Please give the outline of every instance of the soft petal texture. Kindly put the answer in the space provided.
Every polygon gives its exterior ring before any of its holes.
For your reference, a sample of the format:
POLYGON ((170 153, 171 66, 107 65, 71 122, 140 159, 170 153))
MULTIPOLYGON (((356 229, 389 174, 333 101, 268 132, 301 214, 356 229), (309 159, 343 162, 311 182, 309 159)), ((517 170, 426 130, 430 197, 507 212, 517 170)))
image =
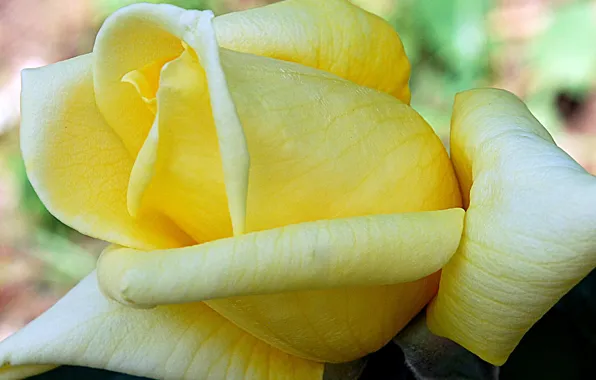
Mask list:
POLYGON ((128 188, 128 203, 131 213, 136 214, 141 210, 148 207, 158 208, 175 220, 177 224, 198 242, 209 241, 231 236, 232 232, 230 216, 228 210, 222 165, 204 74, 198 63, 190 57, 190 52, 184 52, 181 56, 164 66, 157 96, 159 109, 153 126, 135 162, 128 188), (197 70, 188 67, 188 61, 192 61, 197 70))
POLYGON ((175 247, 188 244, 190 240, 166 218, 158 213, 154 213, 149 217, 134 219, 129 216, 126 206, 126 193, 128 178, 133 162, 116 134, 106 123, 97 109, 94 96, 91 67, 93 58, 90 54, 38 69, 23 71, 21 146, 25 164, 29 178, 38 195, 50 212, 63 222, 85 234, 114 243, 144 249, 175 247))
MULTIPOLYGON (((186 27, 181 21, 187 11, 170 5, 159 5, 139 4, 122 8, 107 18, 98 33, 94 47, 93 77, 98 107, 108 123, 122 140, 133 158, 138 153, 153 123, 154 114, 139 95, 136 88, 130 84, 131 75, 124 77, 131 72, 148 72, 144 68, 154 67, 178 57, 184 49, 180 42, 186 27)), ((157 78, 153 75, 145 78, 153 81, 157 78)), ((147 70, 153 73, 157 70, 147 70)))
MULTIPOLYGON (((297 64, 221 49, 221 60, 232 97, 244 128, 251 157, 246 226, 247 232, 260 231, 291 224, 334 218, 443 209, 460 206, 461 202, 458 186, 448 157, 440 141, 423 119, 410 108, 389 95, 357 85, 333 75, 297 64)), ((318 360, 333 361, 351 360, 380 348, 426 304, 435 291, 434 277, 412 283, 345 291, 318 292, 311 303, 322 308, 306 307, 300 312, 279 316, 277 309, 295 310, 297 297, 308 297, 304 294, 247 297, 213 301, 209 303, 226 317, 257 336, 287 351, 318 360), (372 315, 359 309, 382 308, 382 312, 372 315), (331 336, 335 348, 330 348, 322 331, 331 336), (352 326, 360 326, 356 333, 351 332, 352 326)), ((164 81, 170 64, 184 70, 201 72, 198 62, 183 57, 170 63, 161 73, 164 81)), ((187 173, 195 173, 200 166, 199 161, 186 162, 187 173)), ((205 102, 196 94, 194 100, 182 102, 196 106, 205 102)), ((190 130, 200 138, 198 128, 190 130)), ((190 205, 180 202, 180 209, 190 205)), ((184 82, 176 81, 181 89, 184 82)), ((180 201, 177 196, 171 202, 180 201)))
MULTIPOLYGON (((298 64, 221 49, 221 61, 229 88, 245 132, 251 157, 247 206, 246 232, 262 231, 291 224, 335 218, 443 209, 461 206, 460 194, 451 163, 439 139, 419 115, 409 107, 387 94, 353 84, 334 75, 298 64)), ((326 361, 350 360, 379 349, 426 304, 435 291, 434 277, 411 283, 344 291, 332 291, 302 294, 256 296, 210 301, 211 306, 238 325, 279 348, 306 357, 326 361), (278 309, 295 310, 297 298, 314 297, 308 302, 321 307, 304 307, 302 311, 280 315, 278 309), (378 309, 383 311, 370 316, 365 310, 378 309)), ((187 71, 185 78, 201 75, 200 64, 183 56, 170 64, 187 71)), ((199 161, 187 162, 184 167, 187 173, 195 173, 201 165, 199 161)), ((198 93, 179 104, 206 104, 198 93)), ((200 139, 199 128, 189 129, 200 139)), ((179 208, 190 208, 190 204, 180 202, 179 208)), ((176 87, 183 88, 184 81, 176 81, 176 87)), ((165 82, 168 65, 161 73, 165 82)), ((163 154, 155 163, 158 171, 163 154)), ((170 202, 179 202, 177 196, 170 202)), ((146 174, 154 169, 147 167, 146 174)))
POLYGON ((418 314, 436 293, 440 276, 439 272, 422 279, 408 283, 380 286, 344 288, 295 292, 267 295, 236 297, 228 299, 205 301, 209 306, 255 336, 284 351, 308 359, 333 363, 350 361, 364 356, 381 348, 417 314, 418 314))
MULTIPOLYGON (((229 209, 233 219, 242 220, 242 189, 246 185, 245 168, 249 159, 236 144, 220 144, 219 149, 239 156, 219 163, 212 124, 209 115, 218 103, 224 105, 221 112, 214 112, 215 125, 224 125, 223 131, 235 122, 217 121, 219 115, 235 115, 231 103, 226 101, 226 80, 248 139, 253 139, 257 145, 248 143, 251 156, 273 148, 282 160, 276 168, 259 169, 265 176, 252 174, 260 164, 252 162, 251 182, 260 187, 262 182, 273 183, 269 187, 285 187, 289 177, 298 173, 304 182, 329 172, 333 167, 333 160, 329 160, 307 177, 302 174, 320 164, 321 154, 333 144, 333 133, 342 133, 343 139, 335 148, 336 156, 347 152, 345 161, 349 161, 364 149, 372 154, 358 166, 371 168, 362 176, 355 175, 334 186, 343 192, 342 184, 359 190, 327 204, 335 194, 326 180, 306 191, 298 191, 295 185, 288 189, 303 199, 315 199, 319 202, 296 215, 295 220, 283 220, 273 223, 252 223, 252 229, 262 229, 265 224, 276 226, 318 218, 302 215, 319 206, 327 217, 338 217, 348 205, 352 215, 363 215, 358 199, 360 195, 379 189, 376 179, 386 175, 393 157, 398 153, 409 157, 402 167, 411 167, 416 158, 424 157, 416 168, 423 167, 422 174, 412 173, 404 181, 436 173, 445 174, 430 181, 426 192, 417 198, 429 204, 424 209, 447 208, 431 206, 435 186, 439 185, 447 189, 452 199, 459 198, 452 170, 438 139, 416 113, 393 98, 304 66, 222 50, 222 62, 226 77, 204 75, 204 61, 185 67, 181 56, 182 40, 199 53, 199 60, 214 59, 211 69, 218 71, 217 56, 208 26, 193 29, 190 33, 181 25, 195 25, 194 12, 181 12, 177 7, 138 5, 119 12, 108 20, 99 34, 94 51, 107 57, 95 60, 95 73, 98 102, 107 119, 135 154, 143 144, 147 145, 138 161, 140 168, 134 170, 129 195, 129 207, 133 215, 141 207, 143 196, 149 200, 145 204, 161 209, 197 241, 207 241, 226 236, 230 228, 223 190, 221 166, 236 172, 226 176, 225 186, 238 191, 227 191, 227 202, 239 205, 229 209), (140 136, 147 136, 150 125, 137 119, 126 122, 123 114, 151 113, 135 89, 130 83, 122 83, 121 78, 152 63, 166 60, 172 55, 179 55, 162 68, 159 88, 168 87, 169 93, 157 91, 158 106, 166 115, 158 116, 157 131, 141 142, 140 136), (399 149, 390 150, 398 140, 383 141, 383 135, 390 125, 408 124, 393 131, 404 145, 399 149), (298 158, 287 158, 298 150, 301 156, 306 156, 314 146, 319 153, 302 165, 298 158), (277 181, 270 178, 286 165, 296 166, 277 181), (162 164, 171 175, 150 180, 162 164), (162 142, 162 129, 170 130, 175 138, 162 142), (172 70, 186 74, 163 77, 171 64, 172 70), (371 161, 377 150, 381 153, 381 166, 371 161), (133 50, 125 49, 133 35, 136 36, 133 50), (190 144, 200 141, 201 149, 189 149, 190 144), (146 49, 158 50, 165 53, 158 57, 146 49), (367 120, 378 108, 380 116, 367 120), (218 90, 207 93, 203 90, 210 86, 218 90), (164 197, 162 194, 175 192, 176 196, 164 197), (356 132, 361 132, 362 140, 355 139, 356 132), (319 197, 321 187, 328 196, 319 197), (412 154, 405 153, 415 149, 420 152, 412 154), (187 115, 181 124, 180 114, 187 115), (135 105, 127 101, 136 97, 135 105), (146 193, 152 186, 158 189, 146 193), (199 188, 203 191, 185 191, 199 188), (313 106, 317 111, 310 115, 313 106)), ((299 202, 288 208, 279 208, 275 202, 259 212, 276 210, 275 215, 266 216, 274 220, 303 208, 299 202)), ((410 202, 410 211, 420 210, 416 202, 410 202)), ((381 191, 389 193, 396 189, 384 185, 381 191)), ((376 209, 384 209, 384 203, 378 202, 376 209)), ((360 16, 373 17, 359 10, 360 16)), ((406 173, 391 174, 400 178, 406 173)))
MULTIPOLYGON (((291 63, 221 49, 222 62, 233 98, 245 130, 251 156, 246 223, 247 231, 259 231, 303 222, 368 215, 437 210, 461 206, 458 184, 449 159, 439 139, 425 121, 407 105, 384 93, 356 85, 331 74, 291 63)), ((437 276, 413 282, 382 286, 262 295, 208 301, 210 306, 241 327, 281 349, 308 358, 329 362, 349 361, 377 350, 389 341, 434 295, 437 276)))
POLYGON ((168 61, 167 59, 163 60, 157 60, 137 70, 132 71, 124 75, 121 80, 123 82, 132 84, 135 88, 145 103, 154 115, 156 112, 156 95, 162 68, 168 61))
POLYGON ((236 12, 217 17, 215 23, 218 42, 223 48, 295 62, 329 72, 349 80, 357 84, 377 89, 392 94, 407 104, 411 100, 408 82, 410 74, 410 65, 399 36, 391 26, 380 18, 367 12, 345 0, 287 0, 274 4, 241 12, 236 12))
MULTIPOLYGON (((139 5, 121 10, 109 19, 99 33, 94 50, 94 76, 98 108, 136 162, 128 189, 130 213, 143 216, 165 213, 198 243, 231 235, 230 215, 237 215, 230 193, 241 199, 242 191, 225 191, 245 182, 242 175, 227 176, 225 151, 239 153, 221 146, 221 131, 237 131, 236 111, 241 121, 251 158, 246 216, 246 233, 298 223, 344 217, 446 209, 460 206, 461 198, 451 163, 439 139, 417 113, 391 95, 370 87, 363 87, 332 74, 295 63, 222 49, 217 54, 209 26, 198 12, 186 12, 171 6, 139 5), (147 102, 157 87, 155 110, 147 102), (162 63, 158 87, 154 68, 162 63), (236 110, 231 107, 230 94, 236 110)), ((210 305, 237 325, 283 350, 318 360, 345 361, 360 357, 381 347, 421 309, 436 292, 437 274, 414 282, 393 285, 241 297, 210 301, 210 305)), ((383 79, 389 78, 384 66, 383 79)), ((241 172, 242 167, 228 166, 241 172)), ((373 17, 359 11, 362 17, 373 17)))
POLYGON ((311 362, 283 353, 244 332, 220 316, 203 303, 198 303, 175 306, 163 306, 150 310, 138 310, 125 307, 104 298, 97 287, 96 276, 93 272, 53 307, 33 322, 0 344, 0 374, 11 377, 11 365, 17 374, 22 370, 19 365, 36 364, 66 364, 102 368, 134 375, 163 379, 322 379, 323 364, 311 362))
POLYGON ((518 98, 504 90, 480 89, 461 93, 456 97, 452 122, 451 151, 457 174, 469 204, 466 214, 463 238, 457 253, 443 270, 438 296, 428 310, 428 325, 434 333, 455 341, 492 364, 502 365, 527 331, 567 292, 596 266, 596 180, 554 144, 550 136, 518 98))
POLYGON ((385 93, 359 86, 331 74, 302 65, 221 49, 222 63, 233 99, 244 128, 251 157, 246 226, 247 232, 316 220, 366 215, 437 210, 461 206, 461 198, 456 178, 449 158, 440 140, 429 125, 413 109, 385 93))
POLYGON ((246 215, 246 202, 250 161, 244 129, 239 119, 226 79, 220 60, 219 48, 212 23, 212 13, 208 12, 205 18, 205 12, 196 22, 195 27, 187 31, 183 37, 185 41, 194 49, 204 70, 210 97, 210 102, 215 126, 217 134, 225 182, 226 193, 232 226, 234 234, 241 234, 245 231, 246 215))
MULTIPOLYGON (((219 50, 216 43, 209 12, 186 12, 184 22, 194 27, 181 36, 189 47, 177 58, 164 65, 160 74, 157 95, 157 114, 152 128, 138 156, 131 176, 128 201, 129 209, 135 215, 141 207, 146 191, 154 184, 152 195, 148 195, 149 202, 160 208, 197 241, 208 241, 230 235, 230 219, 235 234, 242 233, 244 229, 249 159, 244 133, 228 91, 226 82, 219 60, 219 50)), ((121 23, 134 22, 130 15, 124 15, 121 23)), ((147 82, 153 78, 143 77, 147 82)))
POLYGON ((98 266, 98 272, 103 291, 120 302, 151 306, 160 304, 199 301, 236 296, 343 287, 381 285, 415 281, 441 269, 455 251, 460 241, 464 212, 461 208, 449 210, 340 219, 299 224, 225 239, 190 247, 146 253, 127 248, 109 249, 103 253, 98 266))

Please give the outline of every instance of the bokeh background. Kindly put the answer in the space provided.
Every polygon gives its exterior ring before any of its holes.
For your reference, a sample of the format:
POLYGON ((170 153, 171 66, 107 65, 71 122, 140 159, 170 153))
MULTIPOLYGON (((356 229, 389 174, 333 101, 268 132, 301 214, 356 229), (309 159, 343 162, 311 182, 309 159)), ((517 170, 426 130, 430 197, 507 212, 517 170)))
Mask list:
MULTIPOLYGON (((596 172, 596 0, 352 0, 357 4, 389 21, 401 35, 413 67, 411 86, 413 94, 412 104, 436 130, 446 143, 454 94, 470 87, 495 86, 507 89, 522 97, 563 148, 590 171, 596 172)), ((103 243, 83 236, 63 225, 47 212, 28 183, 19 151, 19 111, 20 69, 45 65, 91 51, 96 31, 103 20, 116 9, 136 1, 130 0, 0 0, 0 341, 44 311, 92 269, 103 243)), ((218 14, 264 5, 272 0, 166 0, 153 2, 166 2, 187 8, 212 9, 218 14)))

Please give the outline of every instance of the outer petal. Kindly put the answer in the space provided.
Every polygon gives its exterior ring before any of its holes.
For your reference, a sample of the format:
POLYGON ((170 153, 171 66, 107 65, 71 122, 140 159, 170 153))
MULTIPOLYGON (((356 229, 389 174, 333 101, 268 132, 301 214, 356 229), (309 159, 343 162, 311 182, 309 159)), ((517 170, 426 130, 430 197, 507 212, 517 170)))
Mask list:
POLYGON ((490 363, 502 365, 526 332, 567 292, 596 266, 596 180, 555 145, 547 132, 530 113, 524 104, 512 94, 500 90, 482 89, 461 93, 456 97, 452 123, 451 150, 457 173, 469 201, 462 242, 456 254, 443 271, 438 295, 428 311, 428 325, 433 332, 454 340, 490 363))
POLYGON ((220 316, 203 303, 159 307, 152 310, 138 310, 127 308, 106 299, 99 293, 94 272, 84 280, 52 308, 27 326, 0 344, 0 373, 7 378, 17 378, 11 375, 24 375, 21 365, 40 364, 66 364, 102 368, 135 375, 164 379, 322 379, 323 364, 306 361, 281 352, 247 334, 220 316))
POLYGON ((416 315, 424 308, 437 291, 440 273, 436 273, 416 281, 392 285, 344 288, 295 292, 266 295, 237 297, 207 301, 208 305, 242 328, 284 351, 312 360, 336 363, 350 361, 364 356, 380 349, 416 315))
POLYGON ((23 71, 21 146, 28 175, 36 191, 48 209, 60 220, 85 234, 115 243, 138 248, 176 247, 188 243, 189 239, 163 216, 155 214, 150 218, 132 219, 126 210, 126 192, 129 174, 133 163, 118 137, 106 123, 96 108, 91 71, 92 55, 88 55, 42 68, 23 71))
POLYGON ((424 211, 458 207, 461 201, 457 181, 449 158, 440 140, 429 125, 411 108, 385 93, 359 86, 328 73, 301 65, 222 49, 221 60, 233 100, 244 128, 251 157, 250 178, 248 191, 246 231, 257 231, 297 223, 325 219, 378 214, 424 211))
POLYGON ((144 254, 132 249, 110 249, 103 253, 99 263, 99 275, 103 290, 111 297, 123 303, 146 305, 198 301, 235 296, 354 286, 384 285, 418 280, 441 269, 455 251, 460 241, 464 212, 461 208, 423 213, 409 213, 314 222, 289 226, 179 249, 159 251, 144 254))
POLYGON ((216 18, 215 25, 219 44, 228 49, 290 61, 327 71, 361 85, 387 92, 407 103, 411 100, 408 82, 410 74, 410 65, 399 37, 392 27, 382 19, 365 11, 346 0, 287 0, 282 2, 246 11, 227 14, 216 18))

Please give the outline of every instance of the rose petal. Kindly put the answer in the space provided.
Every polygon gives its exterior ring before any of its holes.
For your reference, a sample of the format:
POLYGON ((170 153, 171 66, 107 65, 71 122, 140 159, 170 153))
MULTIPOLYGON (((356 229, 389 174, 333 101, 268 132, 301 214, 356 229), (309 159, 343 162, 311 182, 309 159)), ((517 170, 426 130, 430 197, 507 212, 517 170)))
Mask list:
POLYGON ((164 379, 244 379, 248 378, 265 379, 322 379, 323 364, 307 361, 281 352, 248 334, 232 324, 202 303, 160 307, 150 310, 138 310, 124 307, 103 297, 98 289, 95 273, 92 273, 53 307, 33 322, 0 344, 0 374, 14 378, 23 375, 23 365, 40 364, 64 364, 106 369, 133 375, 164 379))
MULTIPOLYGON (((447 262, 458 245, 463 221, 463 209, 354 218, 300 224, 231 238, 186 248, 145 253, 125 248, 111 248, 104 252, 98 264, 99 277, 104 292, 119 302, 144 306, 167 303, 187 302, 226 297, 345 287, 383 285, 416 281, 437 271, 447 262)), ((367 332, 374 337, 357 337, 340 324, 347 306, 341 302, 339 305, 324 305, 319 315, 335 315, 334 344, 329 347, 320 343, 324 338, 312 335, 312 331, 298 332, 306 317, 303 311, 287 318, 284 326, 271 325, 266 335, 242 323, 242 327, 280 348, 313 359, 342 361, 356 358, 366 353, 355 341, 368 339, 377 344, 374 328, 367 332), (283 339, 295 340, 291 344, 283 339), (274 333, 277 328, 284 331, 274 333)), ((408 297, 424 299, 425 291, 416 291, 416 284, 404 284, 410 292, 396 310, 403 317, 387 322, 391 325, 398 320, 403 323, 424 304, 414 300, 407 304, 408 297)), ((381 302, 390 302, 392 296, 379 287, 376 294, 370 290, 372 303, 367 310, 380 309, 372 314, 390 310, 393 305, 382 305, 381 302)), ((354 329, 372 324, 362 317, 351 319, 354 329)), ((277 310, 262 311, 264 316, 278 315, 281 306, 267 305, 277 310)), ((225 314, 236 322, 245 317, 240 313, 225 314)), ((324 323, 326 319, 307 321, 313 326, 324 323)), ((312 302, 325 297, 313 293, 312 302)), ((359 294, 362 290, 349 289, 349 293, 359 294)), ((224 307, 227 300, 221 300, 217 305, 224 307)), ((353 304, 355 308, 364 306, 361 302, 353 304)), ((378 318, 368 318, 378 324, 378 318)))
POLYGON ((491 89, 480 89, 461 93, 456 97, 452 121, 451 144, 452 157, 468 205, 462 242, 458 251, 443 271, 438 296, 428 310, 428 325, 434 333, 453 340, 492 364, 502 365, 527 331, 567 292, 596 266, 596 180, 554 144, 550 136, 519 99, 506 91, 491 89))
POLYGON ((122 79, 131 72, 172 60, 179 56, 184 51, 179 39, 187 26, 181 22, 182 17, 187 11, 174 6, 162 4, 137 4, 120 9, 108 17, 98 32, 93 50, 94 54, 93 71, 94 85, 98 107, 108 123, 120 137, 132 157, 136 156, 146 137, 154 119, 154 115, 139 96, 135 88, 122 79))
POLYGON ((223 67, 236 108, 245 131, 251 157, 251 163, 247 207, 246 231, 258 231, 291 224, 325 219, 378 214, 435 210, 460 206, 461 199, 458 186, 450 160, 442 144, 429 125, 411 108, 385 93, 359 86, 328 73, 301 65, 222 49, 221 54, 223 67))
POLYGON ((260 8, 227 14, 216 18, 215 25, 218 41, 221 46, 233 50, 295 62, 329 72, 349 80, 357 84, 377 89, 391 94, 406 103, 410 101, 408 82, 410 74, 410 65, 399 36, 391 26, 379 17, 367 12, 345 0, 288 0, 260 8))
POLYGON ((188 244, 189 239, 165 217, 157 213, 151 218, 132 219, 126 209, 126 192, 132 161, 118 137, 106 123, 96 108, 91 71, 93 55, 86 55, 81 57, 42 68, 23 71, 21 146, 25 164, 29 178, 38 195, 50 212, 63 222, 85 234, 118 244, 139 248, 175 247, 188 244))
MULTIPOLYGON (((159 115, 160 107, 162 112, 187 111, 188 104, 180 104, 177 109, 165 109, 185 99, 171 99, 157 109, 158 114, 154 119, 152 109, 143 103, 143 90, 140 97, 134 92, 150 86, 140 86, 140 82, 129 76, 145 67, 153 67, 156 62, 172 61, 184 51, 183 43, 188 44, 199 57, 203 73, 198 74, 200 78, 189 78, 197 88, 186 85, 181 89, 189 96, 201 94, 202 75, 206 75, 206 85, 209 89, 209 100, 217 136, 225 180, 225 195, 220 193, 219 198, 227 197, 228 208, 221 208, 216 198, 215 205, 204 210, 204 199, 221 188, 221 181, 198 177, 207 188, 196 202, 181 208, 171 204, 161 205, 169 213, 182 210, 211 214, 210 209, 215 210, 216 220, 220 234, 214 233, 209 236, 199 236, 205 221, 196 226, 186 218, 173 218, 197 240, 201 241, 220 237, 222 231, 227 231, 226 225, 218 222, 223 219, 227 221, 228 209, 234 231, 240 234, 244 229, 249 159, 244 134, 228 92, 225 78, 220 66, 218 48, 211 21, 212 12, 187 11, 170 5, 139 4, 127 7, 115 13, 104 23, 98 35, 94 50, 96 58, 94 78, 98 104, 107 121, 121 138, 132 155, 141 154, 132 175, 129 191, 129 209, 134 215, 138 211, 143 196, 155 171, 151 166, 157 163, 158 144, 156 140, 159 132, 149 133, 152 123, 159 129, 164 117, 169 120, 170 115, 159 115)), ((175 115, 177 120, 186 119, 182 126, 172 124, 169 129, 176 132, 173 138, 197 136, 187 129, 196 121, 190 114, 175 115)), ((206 130, 212 125, 207 114, 199 118, 206 130)), ((193 165, 195 155, 172 164, 193 165)), ((215 165, 210 168, 217 176, 221 166, 215 165)), ((197 192, 202 186, 193 187, 193 192, 197 192)), ((147 81, 156 82, 155 75, 147 81)), ((177 171, 185 171, 188 167, 181 167, 177 171)), ((178 205, 185 201, 177 198, 178 205)), ((209 102, 202 107, 209 109, 209 102)), ((192 150, 184 149, 183 154, 192 150)), ((201 107, 201 102, 194 105, 201 107)), ((179 192, 185 189, 177 188, 179 192)))
POLYGON ((99 278, 105 293, 116 300, 125 304, 152 305, 198 301, 235 296, 276 293, 300 290, 311 290, 341 287, 383 285, 414 281, 440 270, 455 251, 460 241, 464 213, 461 208, 423 213, 409 213, 333 220, 299 224, 240 236, 184 248, 143 253, 130 248, 112 248, 105 251, 98 264, 99 278))
MULTIPOLYGON (((210 12, 187 12, 189 26, 196 24, 196 28, 181 37, 191 46, 177 58, 162 67, 157 94, 157 114, 152 128, 136 160, 128 190, 128 206, 133 216, 140 208, 146 195, 149 199, 149 204, 160 208, 197 241, 209 241, 231 235, 231 226, 236 234, 243 232, 245 219, 248 166, 248 154, 244 134, 228 91, 226 81, 219 62, 219 54, 211 24, 210 12), (152 184, 154 188, 146 194, 152 184)), ((120 22, 129 22, 129 16, 120 22)))

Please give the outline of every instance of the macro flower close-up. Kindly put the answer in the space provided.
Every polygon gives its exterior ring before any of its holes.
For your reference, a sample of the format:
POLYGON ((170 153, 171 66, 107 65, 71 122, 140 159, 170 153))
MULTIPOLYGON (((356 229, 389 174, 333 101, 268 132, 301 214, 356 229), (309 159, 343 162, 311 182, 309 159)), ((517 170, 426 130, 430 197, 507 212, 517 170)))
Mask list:
POLYGON ((352 362, 380 350, 426 307, 426 322, 432 334, 449 339, 493 366, 502 366, 531 327, 596 266, 596 179, 562 150, 519 98, 503 89, 481 88, 461 92, 454 98, 448 152, 438 134, 410 104, 410 63, 398 34, 385 20, 345 0, 289 0, 215 17, 211 11, 187 10, 166 4, 138 4, 124 7, 109 16, 98 31, 91 53, 22 73, 20 145, 28 178, 43 204, 57 219, 81 233, 109 243, 97 261, 96 269, 46 312, 0 343, 0 379, 23 379, 63 365, 92 367, 156 379, 322 379, 327 364, 352 362))

